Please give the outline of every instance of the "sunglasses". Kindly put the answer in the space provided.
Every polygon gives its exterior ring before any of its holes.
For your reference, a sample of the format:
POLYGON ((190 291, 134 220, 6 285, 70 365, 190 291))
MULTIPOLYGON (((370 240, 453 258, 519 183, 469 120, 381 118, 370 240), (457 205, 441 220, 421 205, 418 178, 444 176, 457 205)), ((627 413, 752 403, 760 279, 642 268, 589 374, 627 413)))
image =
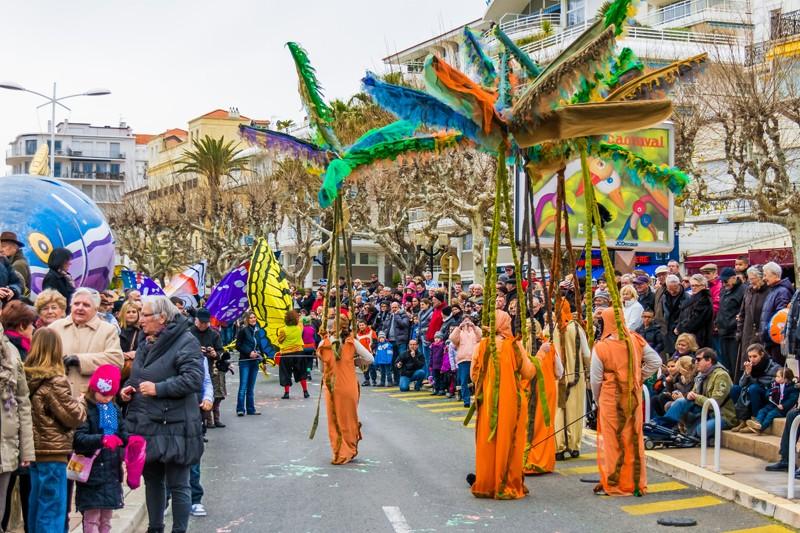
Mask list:
POLYGON ((697 362, 700 362, 706 359, 704 358, 706 357, 698 357, 700 358, 695 358, 696 363, 697 362))

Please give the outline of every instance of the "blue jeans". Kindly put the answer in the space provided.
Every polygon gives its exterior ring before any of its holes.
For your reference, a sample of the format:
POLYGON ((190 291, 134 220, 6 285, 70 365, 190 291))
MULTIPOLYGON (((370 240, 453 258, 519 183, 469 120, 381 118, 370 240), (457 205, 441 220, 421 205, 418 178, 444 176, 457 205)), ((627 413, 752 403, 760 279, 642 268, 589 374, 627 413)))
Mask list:
POLYGON ((254 388, 258 376, 259 368, 258 370, 259 359, 243 359, 239 361, 240 382, 237 397, 237 405, 236 409, 237 413, 242 413, 246 412, 249 414, 255 413, 254 398, 254 388))
POLYGON ((192 505, 201 503, 204 494, 204 490, 200 482, 200 463, 191 465, 190 470, 190 479, 191 501, 192 505))
MULTIPOLYGON (((681 420, 695 407, 699 414, 701 408, 692 401, 682 398, 674 401, 668 410, 664 418, 675 424, 681 420)), ((715 425, 713 411, 709 408, 708 418, 706 423, 708 438, 713 440, 715 425)), ((689 429, 689 434, 698 438, 701 433, 700 421, 699 417, 694 426, 689 429)), ((723 420, 721 420, 721 429, 729 429, 729 425, 723 420)))
POLYGON ((408 343, 399 343, 395 341, 392 341, 393 347, 392 372, 395 384, 399 382, 400 376, 399 370, 396 366, 396 362, 406 354, 408 350, 408 343))
POLYGON ((414 372, 413 377, 400 376, 399 381, 399 390, 404 392, 409 391, 410 383, 415 380, 415 390, 420 390, 422 386, 422 381, 426 377, 426 373, 423 369, 419 369, 414 372))
POLYGON ((464 361, 458 364, 458 381, 460 385, 461 397, 465 406, 470 405, 470 388, 469 390, 470 379, 471 361, 464 361))
POLYGON ((31 489, 29 503, 28 528, 30 532, 59 532, 64 530, 64 523, 67 507, 67 492, 66 463, 55 461, 51 462, 32 462, 30 467, 31 489))
POLYGON ((381 387, 387 383, 387 376, 389 385, 393 385, 392 364, 380 364, 378 365, 372 365, 377 367, 380 371, 381 375, 380 381, 381 387))
POLYGON ((371 364, 364 373, 364 381, 366 385, 370 380, 374 383, 377 381, 377 368, 375 364, 371 364))
POLYGON ((424 369, 426 373, 426 377, 431 375, 430 372, 430 345, 427 341, 421 340, 421 349, 423 356, 425 360, 425 367, 424 369))

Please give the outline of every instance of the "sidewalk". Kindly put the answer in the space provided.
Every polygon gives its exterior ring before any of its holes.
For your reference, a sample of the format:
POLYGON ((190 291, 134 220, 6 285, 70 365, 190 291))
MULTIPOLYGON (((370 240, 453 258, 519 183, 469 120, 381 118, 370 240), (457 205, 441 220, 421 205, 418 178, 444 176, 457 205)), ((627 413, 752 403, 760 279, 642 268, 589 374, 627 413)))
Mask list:
MULTIPOLYGON (((124 491, 124 508, 114 512, 112 520, 112 531, 115 533, 134 533, 140 524, 146 517, 145 494, 143 485, 138 489, 134 491, 130 490, 126 485, 123 485, 124 491)), ((81 518, 81 513, 73 512, 70 516, 70 532, 78 532, 82 531, 81 518)))
MULTIPOLYGON (((680 449, 660 449, 646 452, 647 460, 647 467, 720 497, 734 502, 800 530, 800 499, 788 500, 786 496, 788 474, 784 472, 774 473, 765 471, 764 467, 768 464, 766 460, 722 447, 720 457, 720 474, 713 471, 714 448, 709 446, 707 453, 707 468, 700 468, 700 447, 680 449)), ((594 445, 596 441, 596 432, 584 429, 585 438, 594 445)), ((796 494, 800 496, 800 480, 796 480, 796 494)))

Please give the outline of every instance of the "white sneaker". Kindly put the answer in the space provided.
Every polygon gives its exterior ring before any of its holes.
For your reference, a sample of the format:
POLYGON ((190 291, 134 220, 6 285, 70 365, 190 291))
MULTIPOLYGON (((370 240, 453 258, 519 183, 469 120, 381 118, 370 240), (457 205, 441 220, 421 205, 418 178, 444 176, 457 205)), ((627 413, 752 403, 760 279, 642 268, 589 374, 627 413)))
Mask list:
POLYGON ((202 504, 193 504, 191 507, 190 515, 200 517, 207 516, 207 512, 205 508, 202 504))

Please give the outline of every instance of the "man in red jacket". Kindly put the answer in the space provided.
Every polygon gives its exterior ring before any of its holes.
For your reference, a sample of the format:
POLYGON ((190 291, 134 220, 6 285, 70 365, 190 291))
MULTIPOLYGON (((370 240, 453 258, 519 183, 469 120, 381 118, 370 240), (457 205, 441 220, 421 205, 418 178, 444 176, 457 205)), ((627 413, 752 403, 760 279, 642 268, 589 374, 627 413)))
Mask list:
POLYGON ((441 292, 436 292, 432 298, 433 310, 427 331, 425 335, 426 340, 430 343, 433 343, 435 334, 441 329, 443 322, 442 310, 446 305, 446 298, 445 294, 441 292))

